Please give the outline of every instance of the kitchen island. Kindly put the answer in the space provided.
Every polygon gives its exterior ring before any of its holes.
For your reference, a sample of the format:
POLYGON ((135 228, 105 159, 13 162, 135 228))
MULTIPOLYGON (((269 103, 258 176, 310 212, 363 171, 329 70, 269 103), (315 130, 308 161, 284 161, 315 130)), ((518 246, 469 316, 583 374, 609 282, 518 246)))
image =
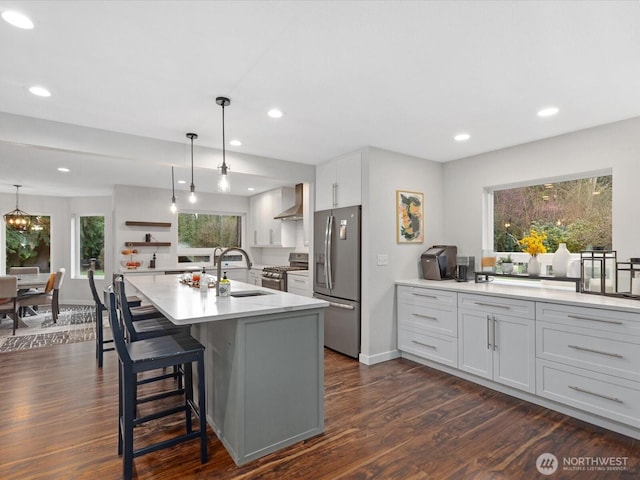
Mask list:
POLYGON ((180 282, 180 275, 130 275, 125 280, 176 325, 192 324, 191 332, 205 347, 205 356, 207 420, 238 466, 318 434, 324 431, 323 376, 324 312, 328 302, 232 281, 232 294, 238 296, 216 297, 214 287, 204 292, 180 282))

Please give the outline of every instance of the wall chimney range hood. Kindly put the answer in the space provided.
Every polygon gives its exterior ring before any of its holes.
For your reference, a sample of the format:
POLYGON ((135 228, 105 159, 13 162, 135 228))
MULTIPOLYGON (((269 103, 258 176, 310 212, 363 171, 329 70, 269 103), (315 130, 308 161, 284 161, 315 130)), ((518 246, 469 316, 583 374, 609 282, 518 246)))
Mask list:
POLYGON ((295 186, 295 205, 274 217, 275 219, 279 219, 285 221, 295 221, 303 219, 303 184, 300 183, 295 186))

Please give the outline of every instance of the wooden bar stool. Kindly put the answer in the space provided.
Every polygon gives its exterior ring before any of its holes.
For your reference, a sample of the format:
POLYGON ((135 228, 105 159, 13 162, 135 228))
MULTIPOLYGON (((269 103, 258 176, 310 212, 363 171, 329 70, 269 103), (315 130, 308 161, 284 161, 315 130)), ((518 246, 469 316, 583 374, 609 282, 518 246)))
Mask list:
POLYGON ((126 343, 117 310, 115 294, 110 291, 105 291, 105 304, 109 306, 108 310, 115 345, 119 359, 119 417, 118 454, 123 456, 123 478, 129 480, 133 478, 133 458, 186 441, 199 438, 201 462, 205 464, 208 460, 206 422, 204 363, 204 347, 192 337, 187 335, 164 336, 126 343), (185 413, 185 433, 172 438, 138 448, 134 448, 134 427, 143 423, 163 418, 181 412, 185 413), (144 398, 137 398, 137 375, 155 369, 181 366, 185 373, 184 388, 167 391, 144 398), (139 416, 138 407, 141 403, 161 399, 174 394, 183 396, 183 404, 145 415, 139 416), (198 400, 196 405, 193 392, 193 362, 197 363, 197 378, 198 400), (199 429, 194 432, 191 414, 199 418, 199 429))
MULTIPOLYGON (((96 358, 98 362, 98 367, 102 369, 103 363, 104 352, 116 350, 114 347, 105 348, 105 344, 113 343, 112 339, 104 340, 103 319, 103 314, 106 310, 106 308, 102 301, 95 285, 94 270, 90 269, 88 273, 89 284, 92 296, 95 304, 96 312, 96 358)), ((131 309, 131 307, 136 307, 141 305, 141 300, 137 297, 133 296, 131 297, 127 297, 127 303, 131 309)))

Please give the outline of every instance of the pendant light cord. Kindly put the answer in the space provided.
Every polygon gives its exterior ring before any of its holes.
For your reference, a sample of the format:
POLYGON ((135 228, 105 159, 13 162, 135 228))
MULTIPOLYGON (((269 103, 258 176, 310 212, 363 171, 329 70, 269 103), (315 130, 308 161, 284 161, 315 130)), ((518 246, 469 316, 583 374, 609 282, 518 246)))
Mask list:
POLYGON ((226 167, 226 151, 225 144, 226 146, 225 133, 225 104, 223 101, 222 106, 222 127, 223 147, 223 166, 226 167))
POLYGON ((175 204, 175 185, 174 178, 174 167, 172 166, 172 200, 175 204))
POLYGON ((192 192, 195 186, 194 183, 193 162, 193 136, 189 137, 191 138, 191 185, 190 185, 192 192))

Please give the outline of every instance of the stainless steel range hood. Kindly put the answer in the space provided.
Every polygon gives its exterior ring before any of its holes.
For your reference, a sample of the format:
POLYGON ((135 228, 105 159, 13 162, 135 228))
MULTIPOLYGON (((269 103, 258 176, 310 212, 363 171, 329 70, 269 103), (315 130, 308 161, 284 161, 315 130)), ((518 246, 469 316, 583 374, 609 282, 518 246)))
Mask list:
POLYGON ((295 221, 303 219, 303 184, 297 184, 295 187, 295 205, 274 217, 275 219, 279 219, 285 221, 295 221))

